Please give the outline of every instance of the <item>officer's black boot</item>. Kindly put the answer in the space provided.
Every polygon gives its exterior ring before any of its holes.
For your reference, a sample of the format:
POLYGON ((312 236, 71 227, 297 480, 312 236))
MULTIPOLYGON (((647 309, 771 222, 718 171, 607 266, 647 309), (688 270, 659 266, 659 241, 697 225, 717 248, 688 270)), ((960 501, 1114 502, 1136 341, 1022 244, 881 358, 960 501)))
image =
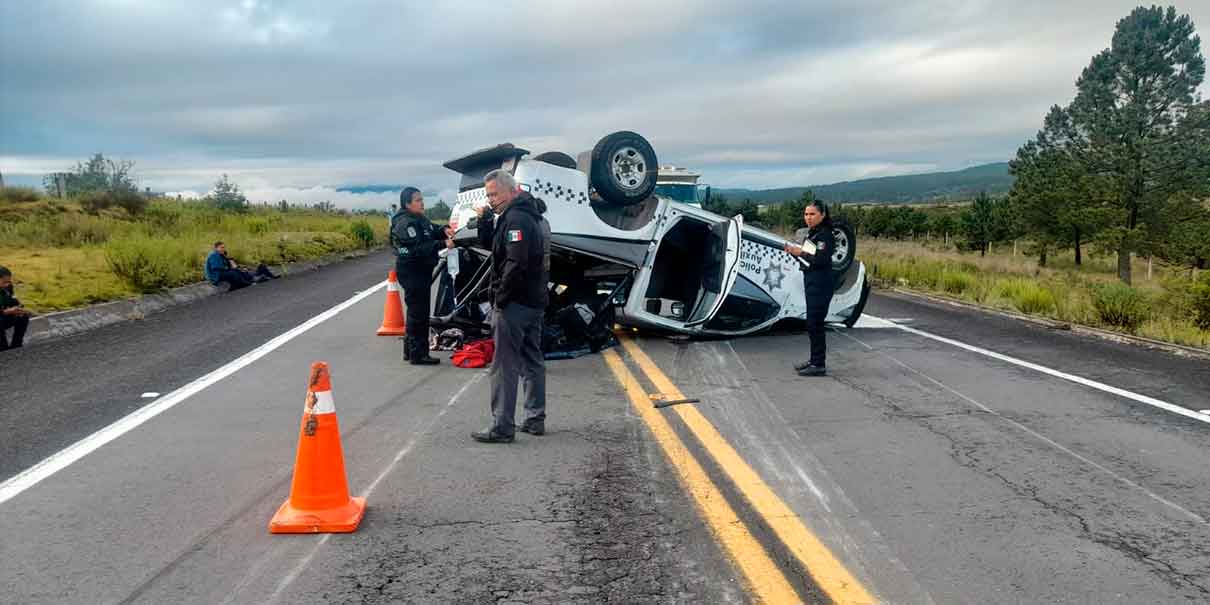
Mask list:
POLYGON ((411 361, 411 338, 406 336, 403 339, 403 361, 411 361))
POLYGON ((411 356, 410 362, 414 365, 436 365, 440 363, 439 359, 433 358, 429 354, 427 337, 416 337, 412 339, 411 356))

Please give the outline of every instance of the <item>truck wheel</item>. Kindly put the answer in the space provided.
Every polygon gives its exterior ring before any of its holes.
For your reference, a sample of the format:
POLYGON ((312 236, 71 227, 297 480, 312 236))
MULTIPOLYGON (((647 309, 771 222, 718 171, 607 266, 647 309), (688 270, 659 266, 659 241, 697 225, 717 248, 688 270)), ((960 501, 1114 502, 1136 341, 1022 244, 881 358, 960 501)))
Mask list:
POLYGON ((862 288, 858 303, 849 317, 844 320, 844 325, 851 329, 859 319, 867 303, 871 288, 868 278, 862 282, 862 288))
POLYGON ((854 229, 846 222, 838 221, 833 224, 833 235, 835 242, 835 248, 832 254, 832 267, 834 272, 842 274, 847 271, 853 263, 856 254, 857 244, 854 229))
POLYGON ((643 137, 633 132, 619 131, 604 137, 597 143, 592 152, 590 182, 601 198, 611 205, 628 206, 640 203, 653 194, 658 174, 658 160, 652 147, 643 137))

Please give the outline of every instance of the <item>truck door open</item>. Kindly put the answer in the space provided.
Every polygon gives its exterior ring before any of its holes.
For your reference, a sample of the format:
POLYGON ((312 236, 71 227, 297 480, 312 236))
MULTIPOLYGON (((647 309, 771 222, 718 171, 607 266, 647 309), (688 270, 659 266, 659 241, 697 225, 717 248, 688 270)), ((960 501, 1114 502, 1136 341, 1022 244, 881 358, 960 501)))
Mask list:
POLYGON ((703 273, 701 295, 686 324, 688 328, 699 326, 711 320, 722 306, 724 301, 736 282, 739 268, 742 215, 729 220, 717 223, 711 227, 707 252, 704 261, 706 265, 703 273))

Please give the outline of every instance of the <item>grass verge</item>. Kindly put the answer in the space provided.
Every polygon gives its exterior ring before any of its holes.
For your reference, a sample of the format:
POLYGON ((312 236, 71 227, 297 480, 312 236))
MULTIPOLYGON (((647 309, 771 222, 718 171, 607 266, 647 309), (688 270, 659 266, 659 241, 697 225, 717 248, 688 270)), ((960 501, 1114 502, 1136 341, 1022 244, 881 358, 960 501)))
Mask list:
POLYGON ((295 208, 287 210, 256 206, 245 212, 225 212, 201 203, 156 198, 138 212, 117 208, 89 212, 77 201, 51 199, 29 189, 0 189, 0 242, 5 242, 0 264, 14 271, 16 296, 36 314, 64 310, 203 281, 203 262, 215 241, 224 241, 233 260, 248 267, 264 262, 272 265, 318 258, 326 255, 371 247, 386 241, 388 221, 384 215, 352 215, 295 208))
POLYGON ((1118 283, 1111 258, 1095 259, 1079 267, 1060 257, 1052 267, 1039 267, 1034 259, 1004 254, 983 257, 913 242, 862 240, 861 256, 876 284, 936 294, 995 308, 1131 334, 1187 346, 1210 348, 1210 331, 1199 327, 1201 309, 1210 295, 1210 274, 1194 281, 1187 272, 1160 268, 1149 281, 1138 276, 1146 275, 1146 263, 1136 272, 1136 286, 1118 283))

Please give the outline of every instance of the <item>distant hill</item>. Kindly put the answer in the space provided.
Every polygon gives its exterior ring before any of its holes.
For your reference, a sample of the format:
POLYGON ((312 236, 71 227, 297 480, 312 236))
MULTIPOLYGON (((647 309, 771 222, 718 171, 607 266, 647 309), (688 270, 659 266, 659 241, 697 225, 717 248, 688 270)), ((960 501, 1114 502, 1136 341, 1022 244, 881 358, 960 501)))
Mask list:
POLYGON ((761 190, 737 189, 719 189, 715 191, 733 200, 751 199, 758 203, 777 203, 799 198, 805 190, 811 189, 819 199, 830 202, 905 203, 952 199, 970 199, 983 190, 992 195, 1008 193, 1015 179, 1008 173, 1008 162, 981 165, 957 171, 873 178, 822 185, 761 190))

